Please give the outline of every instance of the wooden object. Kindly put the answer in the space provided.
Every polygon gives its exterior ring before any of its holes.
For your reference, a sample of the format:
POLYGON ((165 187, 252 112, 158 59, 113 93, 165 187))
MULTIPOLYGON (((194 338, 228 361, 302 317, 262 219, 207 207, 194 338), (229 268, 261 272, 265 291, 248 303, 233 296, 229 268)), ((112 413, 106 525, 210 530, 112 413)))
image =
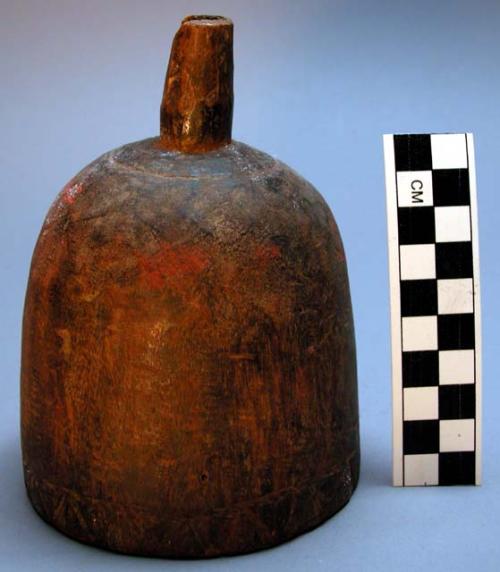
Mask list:
POLYGON ((325 201, 313 187, 284 164, 248 146, 231 140, 232 92, 232 23, 225 18, 200 16, 185 19, 173 43, 161 113, 161 136, 132 144, 107 153, 85 168, 63 188, 47 215, 33 257, 24 313, 22 365, 22 443, 25 478, 29 499, 42 518, 74 539, 124 553, 176 557, 202 557, 248 552, 278 544, 320 524, 347 503, 357 483, 359 468, 358 413, 353 325, 345 257, 337 226, 325 201))

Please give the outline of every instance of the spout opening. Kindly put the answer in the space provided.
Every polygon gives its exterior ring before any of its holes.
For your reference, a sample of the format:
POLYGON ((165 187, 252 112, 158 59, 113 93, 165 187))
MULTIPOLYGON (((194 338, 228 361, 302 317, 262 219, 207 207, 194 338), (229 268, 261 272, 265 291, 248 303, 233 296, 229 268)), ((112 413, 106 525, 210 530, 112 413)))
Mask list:
POLYGON ((182 21, 182 25, 205 26, 214 26, 227 25, 232 26, 233 22, 228 18, 222 16, 214 15, 191 15, 186 17, 182 21))

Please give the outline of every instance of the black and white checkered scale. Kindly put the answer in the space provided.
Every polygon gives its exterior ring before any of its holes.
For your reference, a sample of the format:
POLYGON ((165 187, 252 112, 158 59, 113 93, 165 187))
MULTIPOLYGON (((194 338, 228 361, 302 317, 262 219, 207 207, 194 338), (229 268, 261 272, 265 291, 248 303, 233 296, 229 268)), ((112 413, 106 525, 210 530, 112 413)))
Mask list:
POLYGON ((402 425, 403 485, 437 485, 476 484, 476 352, 474 272, 472 240, 472 223, 467 139, 464 134, 440 135, 395 135, 393 139, 396 176, 400 290, 402 369, 402 425))

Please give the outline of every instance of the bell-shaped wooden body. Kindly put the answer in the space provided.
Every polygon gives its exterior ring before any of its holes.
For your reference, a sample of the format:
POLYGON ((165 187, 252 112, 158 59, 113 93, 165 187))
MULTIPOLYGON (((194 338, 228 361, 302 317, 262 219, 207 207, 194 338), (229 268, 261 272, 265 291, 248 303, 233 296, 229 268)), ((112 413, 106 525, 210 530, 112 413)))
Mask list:
POLYGON ((278 544, 318 525, 347 503, 357 483, 359 468, 358 415, 354 337, 346 263, 339 233, 328 206, 313 187, 285 165, 267 155, 231 139, 232 87, 232 23, 224 18, 198 17, 185 19, 174 41, 162 108, 162 136, 124 146, 97 159, 67 184, 49 211, 34 253, 26 300, 23 330, 22 385, 22 443, 26 486, 33 506, 43 519, 77 540, 125 553, 178 557, 200 557, 247 552, 278 544))

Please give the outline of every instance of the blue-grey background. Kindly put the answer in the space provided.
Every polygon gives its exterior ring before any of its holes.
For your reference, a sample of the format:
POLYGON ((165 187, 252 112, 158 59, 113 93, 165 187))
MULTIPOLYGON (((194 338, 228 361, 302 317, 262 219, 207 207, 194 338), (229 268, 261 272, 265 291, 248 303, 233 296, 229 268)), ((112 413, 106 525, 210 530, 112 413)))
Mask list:
POLYGON ((500 5, 498 1, 276 0, 231 1, 103 0, 0 0, 0 569, 22 571, 154 570, 281 571, 500 570, 500 534, 499 343, 499 229, 500 71, 498 60, 500 37, 500 5), (18 389, 21 313, 31 253, 45 213, 60 187, 87 163, 110 148, 157 133, 159 105, 170 44, 182 17, 191 13, 220 13, 235 21, 235 91, 234 137, 279 157, 309 179, 326 197, 341 228, 348 257, 357 335, 363 465, 360 485, 349 506, 317 530, 282 546, 253 555, 200 562, 177 562, 124 557, 75 543, 50 528, 35 515, 24 496, 19 448, 19 402, 18 389), (484 369, 484 485, 475 487, 398 489, 391 487, 390 353, 386 227, 382 143, 383 132, 473 131, 476 141, 483 307, 484 369))

